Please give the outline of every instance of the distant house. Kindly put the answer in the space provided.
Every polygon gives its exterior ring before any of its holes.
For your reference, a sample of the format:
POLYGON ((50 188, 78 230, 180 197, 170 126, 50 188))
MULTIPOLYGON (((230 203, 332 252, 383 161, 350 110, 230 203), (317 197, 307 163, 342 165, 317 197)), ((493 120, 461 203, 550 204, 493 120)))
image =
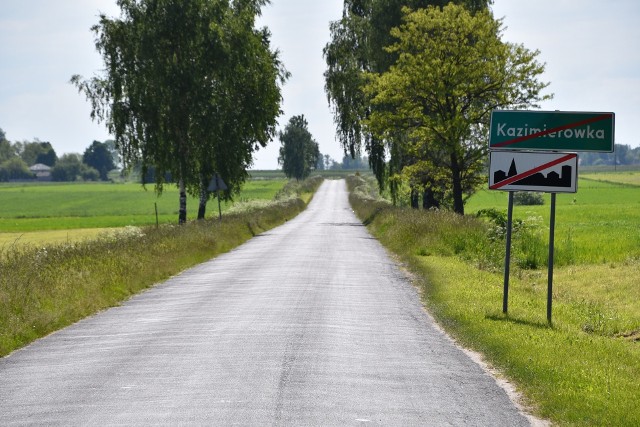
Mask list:
POLYGON ((36 177, 37 181, 51 181, 51 167, 41 163, 37 163, 28 168, 36 177))

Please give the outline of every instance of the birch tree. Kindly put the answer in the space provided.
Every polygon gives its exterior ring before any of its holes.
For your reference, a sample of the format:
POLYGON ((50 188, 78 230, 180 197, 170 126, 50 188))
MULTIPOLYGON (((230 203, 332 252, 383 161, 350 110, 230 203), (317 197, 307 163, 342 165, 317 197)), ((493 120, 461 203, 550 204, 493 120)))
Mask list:
POLYGON ((194 195, 201 194, 203 181, 217 170, 231 188, 226 197, 238 190, 244 179, 254 151, 264 146, 274 134, 281 99, 280 86, 288 76, 276 53, 269 48, 269 31, 254 29, 255 18, 267 0, 116 0, 122 14, 117 19, 101 15, 99 23, 92 28, 96 38, 96 47, 103 59, 105 67, 102 75, 85 80, 80 76, 73 76, 71 80, 92 104, 92 118, 104 122, 112 133, 125 166, 137 162, 141 165, 143 177, 150 166, 155 169, 155 190, 161 193, 168 172, 179 186, 179 223, 184 223, 187 217, 186 196, 188 191, 194 195))
POLYGON ((386 49, 399 58, 385 73, 371 74, 366 90, 373 105, 378 106, 367 121, 367 129, 380 138, 393 138, 400 130, 405 136, 404 151, 414 157, 414 161, 403 170, 405 177, 410 179, 426 173, 445 188, 435 188, 449 194, 450 208, 463 215, 465 198, 473 193, 484 177, 481 173, 487 152, 487 135, 490 113, 494 109, 535 107, 539 101, 550 98, 542 93, 548 84, 537 80, 544 70, 544 65, 536 61, 539 51, 530 51, 521 45, 502 42, 501 37, 501 22, 493 18, 489 11, 480 11, 474 14, 460 6, 450 4, 441 9, 436 7, 414 10, 404 8, 404 23, 390 33, 397 41, 386 49))

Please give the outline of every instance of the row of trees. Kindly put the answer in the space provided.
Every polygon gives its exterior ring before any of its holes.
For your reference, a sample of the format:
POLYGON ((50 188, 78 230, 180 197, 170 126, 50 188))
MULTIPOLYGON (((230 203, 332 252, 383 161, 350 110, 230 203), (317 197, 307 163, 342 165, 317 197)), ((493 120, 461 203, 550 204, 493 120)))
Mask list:
POLYGON ((0 181, 36 179, 34 173, 29 167, 40 164, 50 167, 50 176, 53 181, 75 181, 79 179, 89 181, 108 180, 108 172, 116 168, 116 159, 114 151, 114 143, 110 141, 104 142, 94 141, 85 151, 83 155, 73 153, 65 154, 59 157, 50 143, 37 140, 32 142, 24 141, 11 143, 6 137, 5 133, 0 128, 0 181))
POLYGON ((552 97, 542 93, 548 83, 537 81, 545 66, 536 61, 539 51, 530 51, 523 46, 502 41, 502 24, 492 16, 488 0, 431 1, 427 0, 345 0, 342 18, 330 25, 331 39, 324 49, 326 63, 325 88, 337 128, 337 135, 345 151, 353 156, 364 150, 381 187, 389 186, 392 195, 396 197, 400 184, 411 187, 412 204, 417 207, 418 195, 422 194, 424 207, 446 206, 463 215, 465 201, 484 180, 482 172, 486 156, 490 112, 494 109, 519 109, 536 107, 538 102, 552 97))
POLYGON ((229 187, 221 196, 230 199, 248 176, 247 170, 252 163, 252 153, 266 144, 275 135, 276 119, 280 112, 281 86, 289 76, 276 51, 270 50, 270 32, 265 28, 255 29, 255 20, 266 0, 116 0, 122 14, 117 19, 101 15, 99 23, 93 27, 97 49, 105 64, 103 75, 86 80, 76 75, 71 80, 92 104, 92 118, 104 123, 112 135, 125 166, 140 164, 144 176, 149 168, 154 169, 156 191, 161 192, 168 174, 179 186, 179 223, 185 223, 187 215, 186 192, 200 197, 198 218, 203 218, 210 195, 207 188, 212 176, 217 173, 229 187))
POLYGON ((332 158, 328 154, 321 155, 316 166, 316 170, 351 170, 355 171, 360 170, 370 170, 368 158, 365 156, 356 155, 354 159, 349 155, 344 155, 340 162, 332 158))
POLYGON ((579 153, 580 164, 586 166, 618 165, 636 165, 640 164, 640 147, 633 148, 628 145, 615 144, 615 151, 611 153, 587 152, 579 153))

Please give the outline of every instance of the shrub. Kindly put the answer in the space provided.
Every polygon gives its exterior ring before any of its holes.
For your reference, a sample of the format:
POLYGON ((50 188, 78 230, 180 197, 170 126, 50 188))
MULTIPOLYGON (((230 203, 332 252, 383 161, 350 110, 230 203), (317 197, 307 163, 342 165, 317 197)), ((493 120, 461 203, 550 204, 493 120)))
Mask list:
POLYGON ((520 192, 514 192, 514 205, 528 206, 539 205, 543 205, 544 203, 543 193, 537 192, 522 191, 520 192))
POLYGON ((34 175, 29 169, 27 165, 21 158, 17 157, 13 157, 0 164, 0 181, 18 180, 27 179, 33 179, 34 175))

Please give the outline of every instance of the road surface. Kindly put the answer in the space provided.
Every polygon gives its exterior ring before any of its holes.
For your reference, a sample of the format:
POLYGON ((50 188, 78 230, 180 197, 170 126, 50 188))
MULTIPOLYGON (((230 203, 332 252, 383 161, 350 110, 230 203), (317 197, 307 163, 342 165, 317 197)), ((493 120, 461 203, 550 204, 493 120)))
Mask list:
POLYGON ((437 329, 422 308, 417 293, 376 240, 371 237, 349 208, 344 181, 325 181, 305 212, 282 226, 257 237, 233 251, 187 271, 117 307, 93 316, 35 343, 0 360, 0 425, 93 425, 332 426, 369 425, 401 426, 446 425, 509 426, 530 425, 494 380, 437 329))

